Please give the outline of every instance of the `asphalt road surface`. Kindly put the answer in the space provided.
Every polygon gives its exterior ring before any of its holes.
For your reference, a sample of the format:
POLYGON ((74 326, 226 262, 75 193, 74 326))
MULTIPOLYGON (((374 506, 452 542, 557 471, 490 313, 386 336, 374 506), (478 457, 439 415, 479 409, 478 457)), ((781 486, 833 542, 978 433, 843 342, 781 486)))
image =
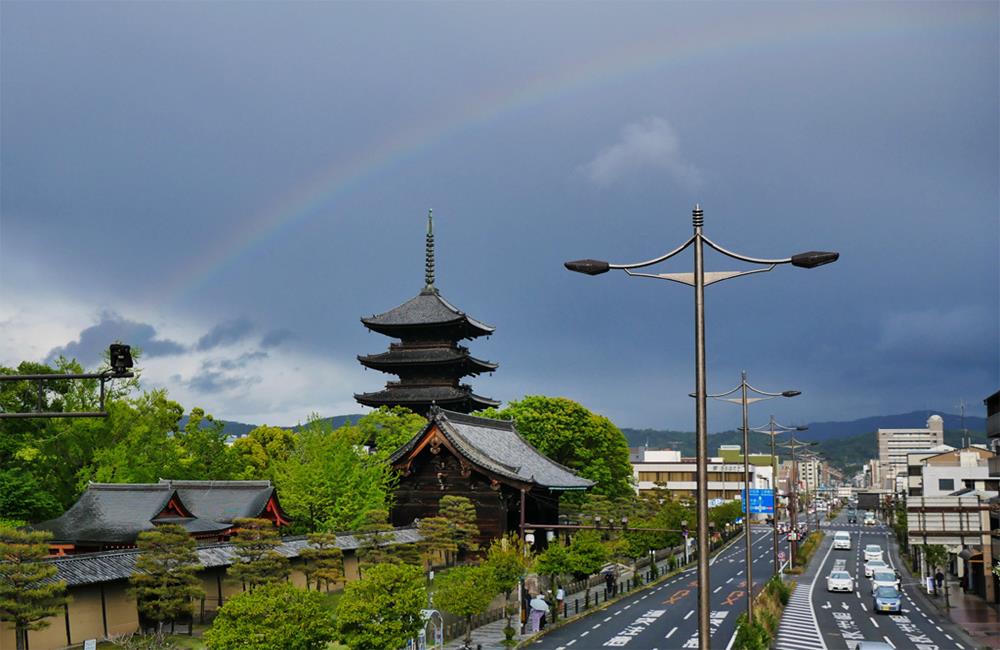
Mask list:
MULTIPOLYGON (((883 548, 885 560, 894 568, 900 566, 896 545, 890 531, 884 525, 868 526, 846 523, 846 518, 842 513, 835 522, 823 528, 829 533, 812 562, 822 561, 812 589, 812 607, 826 647, 830 650, 853 648, 860 639, 881 641, 901 650, 966 650, 967 646, 960 642, 951 623, 941 621, 936 613, 920 606, 914 591, 920 588, 916 581, 904 572, 902 581, 903 611, 899 614, 880 614, 873 611, 873 601, 869 579, 864 577, 863 562, 863 547, 875 543, 883 548), (826 578, 835 567, 845 569, 855 580, 855 593, 840 592, 834 593, 826 591, 826 578), (832 531, 847 530, 852 534, 851 550, 832 550, 832 531)), ((816 644, 804 646, 802 650, 817 650, 816 644)), ((782 647, 792 647, 782 643, 782 647)))
MULTIPOLYGON (((553 631, 530 646, 534 650, 595 650, 607 648, 627 648, 631 650, 672 650, 698 647, 697 626, 697 579, 695 569, 690 569, 652 588, 627 597, 606 608, 553 631)), ((720 650, 731 647, 735 633, 736 619, 746 608, 745 544, 742 535, 732 545, 713 559, 710 572, 711 604, 711 646, 720 650)), ((752 535, 754 587, 758 591, 773 573, 771 529, 759 526, 754 528, 752 535)))

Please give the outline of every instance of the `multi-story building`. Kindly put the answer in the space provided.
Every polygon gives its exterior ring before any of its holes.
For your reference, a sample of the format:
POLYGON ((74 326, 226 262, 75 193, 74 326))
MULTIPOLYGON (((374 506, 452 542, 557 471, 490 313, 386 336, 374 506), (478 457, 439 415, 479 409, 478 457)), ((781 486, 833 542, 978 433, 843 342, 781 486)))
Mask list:
POLYGON ((907 454, 929 450, 944 443, 944 421, 939 415, 930 415, 925 429, 878 429, 876 434, 879 453, 879 463, 880 481, 872 486, 901 490, 906 487, 907 461, 907 454))
POLYGON ((972 490, 980 492, 989 497, 998 496, 997 487, 1000 477, 991 478, 988 464, 994 453, 982 447, 974 446, 940 453, 924 459, 922 471, 923 495, 928 497, 953 495, 954 493, 972 490))
MULTIPOLYGON (((797 460, 798 468, 798 487, 800 491, 816 492, 819 488, 822 482, 821 478, 823 473, 822 462, 817 460, 797 460)), ((793 462, 790 460, 786 460, 781 463, 779 475, 782 483, 786 488, 790 487, 793 468, 793 462)))
MULTIPOLYGON (((675 497, 692 497, 696 494, 697 462, 695 458, 682 458, 680 451, 641 449, 634 451, 632 464, 637 490, 641 492, 659 488, 669 490, 675 497)), ((744 470, 742 453, 739 446, 722 446, 719 456, 710 458, 708 466, 708 499, 725 501, 740 498, 744 485, 744 470)), ((751 454, 749 458, 751 475, 750 484, 751 489, 771 489, 774 478, 774 471, 770 454, 751 454)))
POLYGON ((907 486, 906 493, 910 496, 923 496, 923 469, 924 465, 923 461, 944 452, 953 451, 956 449, 948 445, 940 445, 932 449, 920 452, 914 452, 907 454, 907 486))

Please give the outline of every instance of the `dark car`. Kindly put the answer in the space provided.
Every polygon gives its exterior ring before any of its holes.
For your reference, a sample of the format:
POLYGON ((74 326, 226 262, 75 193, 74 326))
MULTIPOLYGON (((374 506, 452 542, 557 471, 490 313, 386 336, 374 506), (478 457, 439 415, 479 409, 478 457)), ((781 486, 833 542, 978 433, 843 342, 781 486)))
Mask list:
POLYGON ((849 509, 847 513, 847 519, 848 523, 857 523, 857 511, 854 509, 849 509))

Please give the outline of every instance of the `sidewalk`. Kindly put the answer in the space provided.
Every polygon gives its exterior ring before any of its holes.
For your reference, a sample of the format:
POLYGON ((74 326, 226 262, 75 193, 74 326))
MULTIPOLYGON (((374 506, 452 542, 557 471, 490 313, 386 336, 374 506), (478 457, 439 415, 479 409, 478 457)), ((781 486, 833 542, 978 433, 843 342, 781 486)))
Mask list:
POLYGON ((956 580, 948 580, 950 609, 946 610, 943 592, 938 596, 929 595, 920 590, 925 599, 936 608, 941 616, 949 619, 964 631, 977 648, 987 648, 1000 650, 1000 614, 996 605, 992 605, 977 596, 971 596, 964 593, 956 580))

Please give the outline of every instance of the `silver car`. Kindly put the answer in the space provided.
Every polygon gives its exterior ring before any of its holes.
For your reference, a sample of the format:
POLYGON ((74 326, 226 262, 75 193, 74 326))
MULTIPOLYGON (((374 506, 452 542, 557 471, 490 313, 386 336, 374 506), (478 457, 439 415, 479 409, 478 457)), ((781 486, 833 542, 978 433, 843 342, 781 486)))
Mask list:
POLYGON ((898 590, 900 586, 900 581, 895 571, 878 570, 874 571, 871 579, 872 581, 872 594, 881 586, 892 587, 898 590))

